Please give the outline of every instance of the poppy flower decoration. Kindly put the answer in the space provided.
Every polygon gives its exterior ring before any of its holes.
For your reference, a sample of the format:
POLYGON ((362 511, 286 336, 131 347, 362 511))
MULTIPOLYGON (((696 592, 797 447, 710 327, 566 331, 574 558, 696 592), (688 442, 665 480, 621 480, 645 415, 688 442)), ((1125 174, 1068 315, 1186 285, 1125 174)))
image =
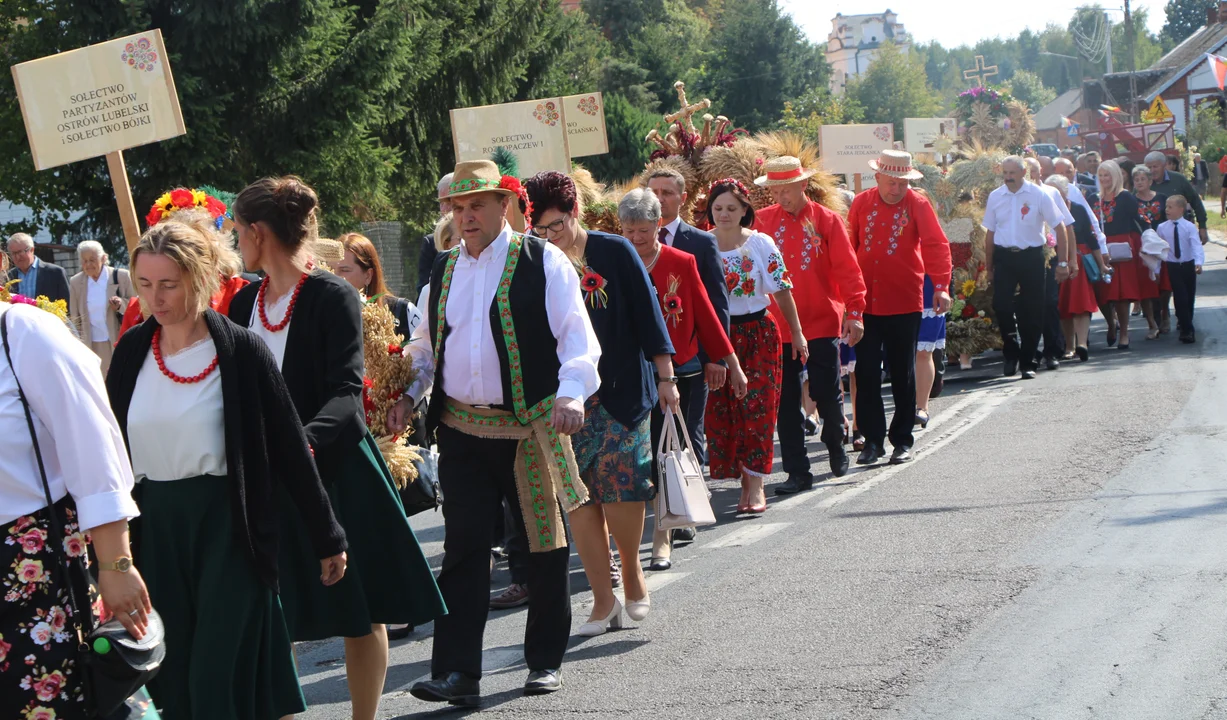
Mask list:
POLYGON ((585 295, 586 302, 594 309, 606 308, 608 301, 608 296, 605 290, 607 281, 590 267, 585 265, 581 280, 581 287, 585 295))
POLYGON ((1024 218, 1029 214, 1030 210, 1029 204, 1024 203, 1021 209, 1021 216, 1024 218))
POLYGON ((737 287, 740 279, 739 275, 735 272, 727 272, 725 278, 727 289, 731 292, 737 287))
POLYGON ((681 299, 677 292, 680 285, 680 278, 673 275, 669 275, 668 290, 662 300, 662 305, 666 321, 672 323, 673 327, 678 327, 683 310, 683 304, 681 299))

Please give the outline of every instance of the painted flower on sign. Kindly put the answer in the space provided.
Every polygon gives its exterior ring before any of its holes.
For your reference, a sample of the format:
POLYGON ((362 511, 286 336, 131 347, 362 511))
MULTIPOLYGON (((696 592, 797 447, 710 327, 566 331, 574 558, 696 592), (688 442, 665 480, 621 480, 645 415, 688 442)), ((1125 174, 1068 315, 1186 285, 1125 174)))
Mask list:
POLYGON ((891 139, 891 131, 889 126, 884 125, 877 127, 874 131, 874 136, 883 142, 889 142, 891 139))
POLYGON ((579 110, 589 115, 594 116, 599 112, 599 107, 595 96, 588 96, 580 100, 577 106, 579 110))
POLYGON ((139 71, 153 72, 158 60, 158 53, 153 47, 151 41, 147 38, 142 37, 135 41, 126 43, 120 60, 130 67, 139 71))
POLYGON ((560 117, 556 104, 552 101, 548 101, 543 103, 539 103, 534 111, 534 117, 539 121, 548 126, 553 127, 558 124, 560 117))

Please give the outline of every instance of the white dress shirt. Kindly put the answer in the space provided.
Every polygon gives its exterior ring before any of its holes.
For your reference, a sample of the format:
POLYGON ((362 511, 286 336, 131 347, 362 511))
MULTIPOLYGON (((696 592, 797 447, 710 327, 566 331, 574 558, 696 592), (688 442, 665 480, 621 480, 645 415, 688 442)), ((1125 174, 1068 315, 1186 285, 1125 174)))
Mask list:
MULTIPOLYGON (((510 225, 504 225, 503 232, 476 258, 471 257, 462 239, 453 271, 445 313, 445 321, 450 330, 444 351, 443 388, 447 396, 469 405, 500 405, 504 403, 501 369, 490 322, 490 311, 505 265, 511 232, 510 225)), ((557 355, 560 362, 558 398, 574 398, 583 402, 599 388, 598 363, 601 352, 580 291, 578 273, 565 254, 549 243, 545 243, 544 264, 547 320, 557 343, 557 355)), ((428 393, 436 378, 430 322, 421 322, 407 348, 419 375, 408 391, 415 403, 428 393)), ((537 318, 513 318, 517 322, 535 322, 537 318)))
POLYGON ((1157 229, 1159 236, 1168 243, 1171 249, 1164 259, 1169 262, 1194 262, 1196 266, 1203 266, 1205 258, 1198 227, 1187 219, 1182 218, 1177 221, 1167 220, 1160 224, 1157 229), (1176 240, 1175 233, 1179 230, 1180 259, 1176 258, 1176 240))
POLYGON ((107 287, 109 279, 109 272, 107 268, 103 268, 96 280, 86 275, 87 289, 87 308, 90 324, 90 339, 94 342, 109 342, 110 338, 105 315, 108 310, 107 287))
POLYGON ((14 374, 20 375, 31 409, 52 497, 57 502, 70 492, 77 506, 82 531, 140 514, 130 494, 134 481, 120 429, 109 405, 98 359, 58 318, 42 310, 24 305, 11 306, 0 303, 0 318, 7 323, 13 360, 12 367, 0 350, 0 525, 47 507, 37 461, 14 374))
POLYGON ((665 245, 672 247, 681 223, 680 215, 669 223, 662 227, 667 230, 667 234, 664 240, 665 245))
MULTIPOLYGON (((223 402, 220 370, 215 370, 202 381, 195 383, 176 383, 161 372, 150 349, 139 372, 129 407, 128 434, 134 475, 152 481, 169 481, 206 475, 227 476, 225 448, 223 402)), ((169 371, 184 377, 195 376, 204 370, 218 354, 212 339, 206 339, 163 359, 169 371)))
POLYGON ((999 187, 989 195, 982 225, 984 229, 994 233, 994 245, 1022 249, 1045 246, 1047 242, 1044 230, 1045 222, 1051 227, 1065 224, 1069 208, 1059 207, 1052 197, 1037 185, 1024 181, 1017 192, 1011 192, 1006 184, 999 187))
MULTIPOLYGON (((278 368, 283 367, 287 337, 293 320, 278 332, 271 332, 264 325, 259 316, 259 299, 253 306, 248 328, 262 339, 274 356, 278 368)), ((293 289, 275 301, 265 305, 265 315, 268 319, 269 323, 275 326, 281 322, 285 317, 290 301, 294 294, 293 289)))
POLYGON ((1069 183, 1068 196, 1071 203, 1077 204, 1083 207, 1087 212, 1090 218, 1094 234, 1096 238, 1101 253, 1107 254, 1107 244, 1106 237, 1102 230, 1099 219, 1097 214, 1086 199, 1080 188, 1075 183, 1069 183))

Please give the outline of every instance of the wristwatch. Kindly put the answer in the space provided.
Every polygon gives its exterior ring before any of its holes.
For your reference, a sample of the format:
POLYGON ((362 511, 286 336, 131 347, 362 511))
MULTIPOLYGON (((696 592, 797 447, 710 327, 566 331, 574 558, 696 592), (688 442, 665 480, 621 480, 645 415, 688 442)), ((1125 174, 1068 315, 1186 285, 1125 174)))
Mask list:
POLYGON ((1068 262, 1064 261, 1062 261, 1058 263, 1058 267, 1062 268, 1066 268, 1069 266, 1068 262))
POLYGON ((126 573, 132 568, 132 557, 123 556, 111 563, 99 563, 99 569, 102 570, 126 573))
POLYGON ((675 375, 667 377, 659 378, 659 382, 667 382, 672 384, 677 385, 678 381, 678 377, 675 375))

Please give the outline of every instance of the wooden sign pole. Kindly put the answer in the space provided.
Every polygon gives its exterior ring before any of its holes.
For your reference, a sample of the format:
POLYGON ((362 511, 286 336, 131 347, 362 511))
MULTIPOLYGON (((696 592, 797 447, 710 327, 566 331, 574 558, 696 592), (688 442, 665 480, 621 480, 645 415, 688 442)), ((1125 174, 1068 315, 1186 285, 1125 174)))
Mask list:
POLYGON ((115 151, 106 154, 107 163, 117 204, 129 256, 131 258, 140 239, 140 227, 126 172, 126 167, 122 151, 115 151))
POLYGON ((862 191, 862 173, 854 173, 854 192, 859 195, 862 191))

